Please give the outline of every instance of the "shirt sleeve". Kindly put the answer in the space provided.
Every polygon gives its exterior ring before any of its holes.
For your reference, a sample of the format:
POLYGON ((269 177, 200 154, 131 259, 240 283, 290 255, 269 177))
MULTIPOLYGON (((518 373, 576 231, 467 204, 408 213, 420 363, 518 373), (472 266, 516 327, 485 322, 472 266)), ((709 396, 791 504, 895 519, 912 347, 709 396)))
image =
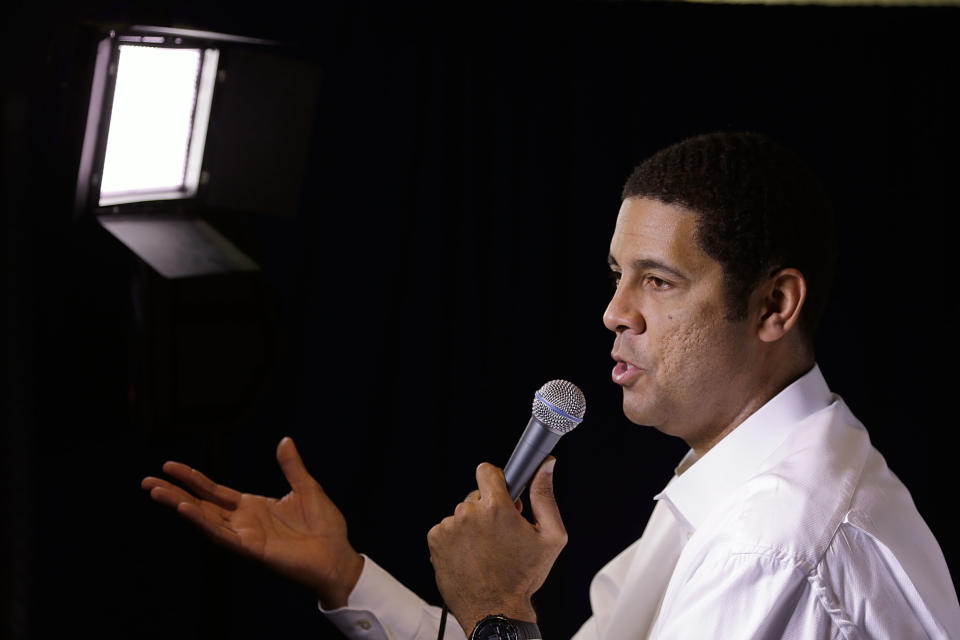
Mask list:
MULTIPOLYGON (((366 555, 361 554, 364 558, 364 565, 358 582, 348 599, 347 606, 328 611, 318 604, 321 612, 347 637, 356 640, 437 640, 441 613, 440 607, 429 605, 366 555)), ((452 614, 448 614, 444 634, 444 640, 466 640, 462 629, 452 614)))
MULTIPOLYGON (((890 569, 869 553, 839 552, 831 548, 825 557, 829 562, 820 562, 813 570, 783 552, 769 549, 711 552, 664 606, 650 636, 658 640, 677 640, 689 637, 693 628, 699 637, 762 640, 787 640, 871 638, 877 640, 894 640, 902 638, 947 638, 935 625, 926 625, 903 593, 902 584, 887 574, 890 569)), ((868 546, 861 540, 858 549, 868 546)))
POLYGON ((694 628, 698 637, 759 640, 789 638, 830 639, 844 637, 818 601, 820 595, 813 589, 805 573, 791 558, 770 550, 755 550, 730 553, 716 552, 709 554, 683 585, 678 585, 670 601, 665 603, 649 637, 659 640, 677 640, 689 637, 694 628))

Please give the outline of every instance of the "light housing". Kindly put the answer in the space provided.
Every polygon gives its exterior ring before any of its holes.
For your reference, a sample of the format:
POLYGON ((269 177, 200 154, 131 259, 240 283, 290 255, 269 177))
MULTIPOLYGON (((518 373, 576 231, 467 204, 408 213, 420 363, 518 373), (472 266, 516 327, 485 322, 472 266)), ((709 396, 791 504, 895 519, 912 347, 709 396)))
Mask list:
POLYGON ((275 41, 188 29, 140 26, 118 27, 108 29, 97 42, 86 121, 77 173, 73 215, 161 211, 192 212, 205 207, 236 209, 289 216, 295 209, 313 127, 318 71, 299 51, 275 41), (167 201, 165 205, 136 204, 167 201))
POLYGON ((297 216, 308 154, 312 146, 319 70, 307 54, 280 42, 190 29, 137 26, 100 26, 92 35, 90 94, 79 157, 73 214, 75 219, 90 215, 165 278, 174 278, 259 268, 202 218, 231 216, 235 213, 274 216, 297 216))

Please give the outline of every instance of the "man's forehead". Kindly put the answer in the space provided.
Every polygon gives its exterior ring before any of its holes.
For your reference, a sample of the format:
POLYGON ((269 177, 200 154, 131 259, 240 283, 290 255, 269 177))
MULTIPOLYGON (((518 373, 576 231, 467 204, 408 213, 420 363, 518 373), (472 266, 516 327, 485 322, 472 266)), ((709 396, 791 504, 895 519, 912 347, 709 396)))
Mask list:
POLYGON ((634 197, 624 200, 619 211, 613 236, 611 240, 611 253, 615 259, 619 259, 614 250, 635 250, 669 252, 695 249, 696 213, 677 205, 668 204, 654 199, 634 197))

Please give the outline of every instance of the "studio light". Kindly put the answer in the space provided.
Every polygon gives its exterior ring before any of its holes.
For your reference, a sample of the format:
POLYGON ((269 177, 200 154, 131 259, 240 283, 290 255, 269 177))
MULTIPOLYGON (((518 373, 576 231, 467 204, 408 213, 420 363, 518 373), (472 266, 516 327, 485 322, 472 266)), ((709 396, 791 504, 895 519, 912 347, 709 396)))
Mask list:
POLYGON ((73 216, 78 221, 91 216, 162 277, 174 279, 259 271, 259 265, 203 218, 218 217, 232 224, 242 223, 242 216, 296 215, 315 112, 318 68, 292 47, 274 41, 189 29, 149 26, 91 25, 88 43, 97 50, 91 60, 87 114, 79 158, 73 216))
POLYGON ((196 193, 219 53, 216 49, 172 48, 124 44, 119 46, 116 79, 99 194, 99 206, 139 201, 189 197, 196 193))

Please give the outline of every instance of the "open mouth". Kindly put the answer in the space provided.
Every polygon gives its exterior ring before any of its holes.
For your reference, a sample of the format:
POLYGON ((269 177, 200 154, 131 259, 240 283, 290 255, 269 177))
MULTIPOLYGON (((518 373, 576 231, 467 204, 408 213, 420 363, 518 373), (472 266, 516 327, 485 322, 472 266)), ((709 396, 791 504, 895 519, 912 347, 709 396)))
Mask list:
POLYGON ((622 360, 617 360, 611 374, 612 379, 614 383, 622 385, 628 384, 641 374, 644 370, 630 363, 622 360))

